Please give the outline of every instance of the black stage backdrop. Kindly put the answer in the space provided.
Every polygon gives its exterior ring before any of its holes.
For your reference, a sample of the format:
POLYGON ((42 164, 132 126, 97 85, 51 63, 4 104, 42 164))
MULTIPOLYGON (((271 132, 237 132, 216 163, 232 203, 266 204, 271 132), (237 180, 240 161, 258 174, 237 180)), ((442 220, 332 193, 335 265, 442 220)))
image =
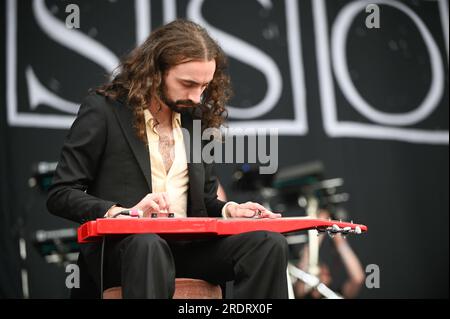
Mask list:
MULTIPOLYGON (((229 57, 235 95, 230 104, 230 126, 279 130, 279 168, 317 160, 324 162, 327 177, 342 177, 345 182, 344 188, 351 196, 346 206, 352 220, 369 225, 369 234, 349 239, 364 267, 374 264, 380 268, 380 288, 362 289, 361 298, 419 298, 448 297, 448 190, 448 24, 448 1, 259 0, 233 1, 193 0, 189 1, 161 0, 69 1, 43 0, 1 1, 1 78, 0 139, 1 143, 0 164, 1 184, 0 297, 22 297, 22 282, 28 281, 31 298, 64 297, 69 293, 64 284, 64 268, 47 264, 27 239, 27 261, 20 263, 19 237, 28 239, 34 231, 76 226, 50 215, 45 209, 45 193, 29 186, 33 163, 57 161, 64 138, 88 89, 102 83, 121 57, 147 36, 150 30, 177 17, 185 17, 203 24, 221 44, 229 57), (370 3, 379 5, 380 28, 367 28, 365 7, 370 3), (72 3, 78 5, 80 13, 80 28, 68 29, 65 24, 67 16, 66 7, 72 3), (28 270, 28 280, 23 275, 20 269, 28 270)), ((223 163, 216 170, 231 199, 246 199, 231 190, 231 175, 240 165, 223 163)))

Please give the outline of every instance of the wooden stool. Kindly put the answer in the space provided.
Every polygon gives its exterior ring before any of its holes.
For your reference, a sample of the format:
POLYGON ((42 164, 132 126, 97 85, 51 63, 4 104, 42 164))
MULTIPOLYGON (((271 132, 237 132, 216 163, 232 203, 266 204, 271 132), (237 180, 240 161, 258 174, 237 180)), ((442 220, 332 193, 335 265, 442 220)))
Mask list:
MULTIPOLYGON (((175 290, 174 294, 173 299, 222 299, 222 291, 220 285, 214 285, 203 280, 198 279, 184 278, 176 278, 175 283, 175 290)), ((113 288, 106 289, 103 293, 103 299, 122 299, 122 287, 111 287, 113 288)))

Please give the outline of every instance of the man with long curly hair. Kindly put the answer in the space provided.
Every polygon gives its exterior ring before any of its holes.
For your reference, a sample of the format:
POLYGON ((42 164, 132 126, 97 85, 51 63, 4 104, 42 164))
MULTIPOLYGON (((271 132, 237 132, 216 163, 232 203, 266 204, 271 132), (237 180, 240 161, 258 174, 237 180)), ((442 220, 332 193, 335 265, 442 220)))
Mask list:
MULTIPOLYGON (((167 213, 180 217, 253 217, 257 214, 264 219, 281 217, 267 210, 261 204, 250 202, 240 204, 220 201, 216 196, 218 184, 211 164, 191 161, 193 141, 183 131, 192 132, 194 121, 200 121, 202 129, 220 127, 226 117, 225 105, 230 96, 230 82, 226 70, 226 59, 222 50, 203 28, 191 21, 177 20, 153 31, 145 42, 126 56, 110 82, 98 88, 85 99, 65 141, 47 202, 48 209, 53 214, 81 223, 100 218, 128 218, 119 214, 125 209, 139 210, 144 217, 167 213)), ((78 262, 81 273, 81 289, 72 295, 76 297, 100 296, 102 291, 110 287, 121 286, 124 298, 172 298, 174 291, 175 277, 200 278, 216 284, 234 280, 233 298, 287 298, 287 245, 284 237, 277 233, 260 231, 240 234, 223 238, 186 241, 167 241, 155 234, 139 234, 106 239, 103 252, 99 243, 82 244, 78 262)))

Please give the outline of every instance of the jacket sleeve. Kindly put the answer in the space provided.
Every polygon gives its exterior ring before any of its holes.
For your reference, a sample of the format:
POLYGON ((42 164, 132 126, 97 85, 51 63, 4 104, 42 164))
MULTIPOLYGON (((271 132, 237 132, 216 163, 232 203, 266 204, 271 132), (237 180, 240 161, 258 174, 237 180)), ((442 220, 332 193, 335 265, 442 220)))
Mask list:
POLYGON ((96 171, 102 158, 106 142, 107 130, 105 111, 102 103, 104 103, 103 98, 95 95, 89 95, 81 105, 77 116, 67 136, 62 149, 60 159, 49 192, 47 202, 47 207, 50 213, 73 221, 81 223, 98 218, 103 217, 107 210, 116 203, 98 198, 90 195, 86 192, 96 176, 96 171))
POLYGON ((214 217, 222 217, 222 209, 225 203, 217 198, 218 181, 216 176, 214 170, 213 164, 208 164, 204 163, 205 172, 205 176, 204 195, 205 205, 209 216, 214 217))

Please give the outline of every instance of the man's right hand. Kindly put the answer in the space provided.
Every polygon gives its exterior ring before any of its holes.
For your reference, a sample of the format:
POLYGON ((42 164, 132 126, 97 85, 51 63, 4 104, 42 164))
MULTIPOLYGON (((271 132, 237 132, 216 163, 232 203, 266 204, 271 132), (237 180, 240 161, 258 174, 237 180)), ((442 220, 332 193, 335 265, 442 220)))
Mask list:
POLYGON ((169 197, 167 192, 162 192, 158 193, 150 193, 145 196, 141 201, 130 209, 143 210, 143 217, 151 217, 151 213, 170 213, 170 204, 169 197))
MULTIPOLYGON (((165 192, 161 192, 159 193, 149 193, 140 201, 134 206, 129 209, 140 210, 143 212, 143 217, 151 217, 151 213, 170 213, 170 204, 168 194, 165 192)), ((110 217, 115 216, 119 212, 123 210, 128 209, 123 207, 113 207, 108 210, 106 217, 110 217)), ((122 216, 120 215, 116 218, 130 218, 127 216, 122 216)))

